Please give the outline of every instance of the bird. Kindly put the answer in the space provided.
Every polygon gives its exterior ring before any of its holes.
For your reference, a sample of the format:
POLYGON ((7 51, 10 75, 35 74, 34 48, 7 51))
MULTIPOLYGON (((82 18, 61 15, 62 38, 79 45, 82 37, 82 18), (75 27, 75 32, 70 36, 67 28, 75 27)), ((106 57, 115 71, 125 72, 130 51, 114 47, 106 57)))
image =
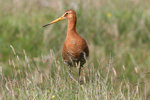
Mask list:
POLYGON ((81 69, 86 62, 86 60, 89 56, 89 48, 87 43, 85 39, 78 34, 76 30, 77 19, 76 12, 73 10, 67 10, 63 15, 55 20, 50 22, 50 23, 44 25, 43 27, 45 27, 52 24, 62 20, 65 19, 69 20, 68 21, 67 32, 65 41, 63 46, 62 53, 62 57, 65 64, 68 64, 66 65, 70 67, 69 71, 71 75, 71 67, 77 67, 75 66, 79 65, 79 72, 78 74, 80 77, 81 73, 81 69))

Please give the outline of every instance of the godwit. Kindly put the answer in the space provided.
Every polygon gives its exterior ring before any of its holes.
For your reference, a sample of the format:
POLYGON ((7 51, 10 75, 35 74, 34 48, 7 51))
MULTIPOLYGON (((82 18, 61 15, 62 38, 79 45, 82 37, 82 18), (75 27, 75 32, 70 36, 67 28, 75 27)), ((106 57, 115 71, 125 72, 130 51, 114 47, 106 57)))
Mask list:
POLYGON ((85 40, 85 39, 82 38, 76 31, 76 27, 77 19, 75 11, 71 10, 67 10, 61 17, 43 26, 44 27, 52 24, 56 22, 60 21, 64 19, 67 19, 68 20, 68 24, 67 35, 63 46, 62 55, 63 61, 69 66, 69 71, 71 76, 71 69, 70 67, 80 65, 79 70, 79 77, 81 72, 81 66, 82 68, 85 63, 86 63, 86 59, 89 55, 89 49, 87 44, 85 40))

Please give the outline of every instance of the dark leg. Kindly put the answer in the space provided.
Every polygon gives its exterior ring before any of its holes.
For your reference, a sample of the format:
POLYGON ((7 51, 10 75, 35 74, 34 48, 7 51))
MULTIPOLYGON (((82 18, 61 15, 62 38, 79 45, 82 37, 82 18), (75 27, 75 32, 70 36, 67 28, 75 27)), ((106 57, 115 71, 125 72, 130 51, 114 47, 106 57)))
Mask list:
POLYGON ((79 77, 81 74, 81 67, 83 66, 80 66, 79 69, 79 77))
POLYGON ((80 66, 79 69, 79 83, 80 85, 81 77, 81 67, 83 66, 80 66))
POLYGON ((72 78, 71 71, 71 67, 69 65, 69 74, 71 81, 71 88, 72 86, 72 78))

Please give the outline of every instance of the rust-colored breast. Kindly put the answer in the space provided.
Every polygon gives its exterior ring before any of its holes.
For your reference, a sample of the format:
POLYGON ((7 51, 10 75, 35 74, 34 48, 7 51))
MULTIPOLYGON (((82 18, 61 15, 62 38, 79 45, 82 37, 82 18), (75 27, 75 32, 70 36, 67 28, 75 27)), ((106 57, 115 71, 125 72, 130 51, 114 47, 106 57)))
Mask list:
POLYGON ((88 46, 86 42, 80 35, 76 34, 71 36, 66 37, 66 38, 63 48, 62 53, 62 57, 65 63, 70 66, 74 66, 76 63, 79 64, 79 62, 82 67, 86 62, 86 59, 89 55, 89 50, 88 46))

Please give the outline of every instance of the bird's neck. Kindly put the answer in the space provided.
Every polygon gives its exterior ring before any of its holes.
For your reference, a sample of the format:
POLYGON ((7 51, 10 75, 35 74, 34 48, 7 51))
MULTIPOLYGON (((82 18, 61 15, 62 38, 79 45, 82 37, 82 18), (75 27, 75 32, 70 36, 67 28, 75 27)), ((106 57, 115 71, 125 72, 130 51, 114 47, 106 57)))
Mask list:
POLYGON ((68 24, 67 35, 76 34, 76 18, 72 19, 70 19, 68 20, 68 24))

